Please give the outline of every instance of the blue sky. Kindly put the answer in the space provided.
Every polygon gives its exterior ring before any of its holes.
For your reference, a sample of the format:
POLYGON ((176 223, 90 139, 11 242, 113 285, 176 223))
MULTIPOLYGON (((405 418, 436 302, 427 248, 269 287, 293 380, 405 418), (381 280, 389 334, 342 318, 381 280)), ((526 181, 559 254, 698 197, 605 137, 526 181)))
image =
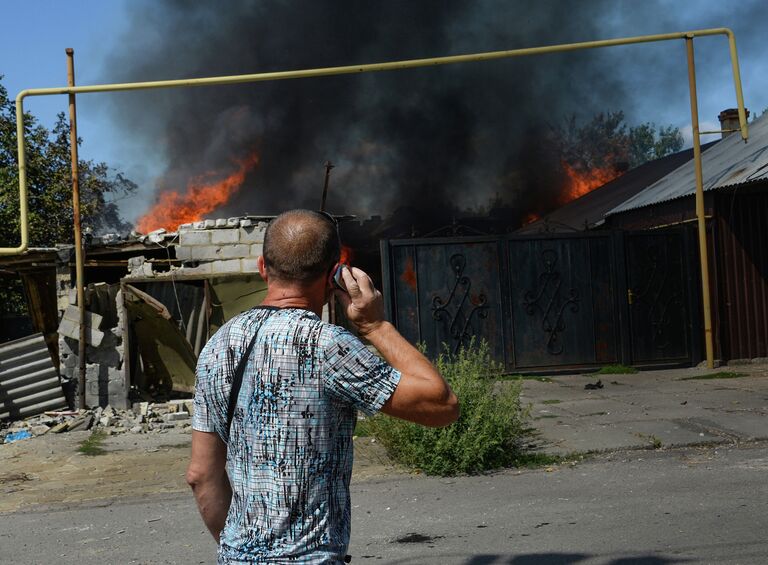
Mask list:
MULTIPOLYGON (((64 85, 66 81, 65 47, 74 47, 77 81, 80 85, 108 82, 111 74, 107 62, 116 51, 131 54, 131 40, 126 34, 129 17, 136 18, 136 9, 151 9, 152 3, 140 4, 126 0, 27 0, 0 3, 6 24, 0 37, 0 74, 4 75, 3 84, 13 98, 20 89, 64 85)), ((763 22, 754 22, 755 9, 750 18, 743 18, 739 3, 701 0, 681 3, 670 0, 659 0, 664 13, 659 21, 631 21, 632 11, 616 10, 612 29, 606 29, 606 37, 617 36, 615 29, 631 29, 633 34, 641 34, 725 26, 735 30, 739 45, 746 104, 751 110, 760 112, 768 107, 768 76, 764 41, 755 28, 768 29, 768 8, 763 22)), ((105 103, 106 94, 91 94, 78 97, 79 132, 84 141, 80 157, 106 162, 124 172, 146 189, 141 196, 120 204, 127 219, 132 220, 146 208, 154 181, 164 165, 162 153, 128 144, 114 125, 113 107, 105 103)), ((653 58, 660 57, 673 58, 683 86, 687 89, 685 70, 685 54, 682 42, 677 47, 655 45, 626 48, 628 66, 620 71, 635 78, 630 81, 634 88, 648 96, 637 96, 635 106, 626 110, 629 122, 651 121, 680 127, 690 144, 690 114, 687 95, 665 96, 654 83, 653 58)), ((699 78, 700 113, 703 129, 716 129, 718 111, 736 105, 725 39, 707 38, 696 41, 699 78)), ((66 96, 27 99, 26 107, 46 126, 51 126, 58 111, 66 111, 66 96)), ((574 40, 599 39, 585 36, 574 40)), ((542 37, 541 44, 547 44, 547 37, 542 37)))

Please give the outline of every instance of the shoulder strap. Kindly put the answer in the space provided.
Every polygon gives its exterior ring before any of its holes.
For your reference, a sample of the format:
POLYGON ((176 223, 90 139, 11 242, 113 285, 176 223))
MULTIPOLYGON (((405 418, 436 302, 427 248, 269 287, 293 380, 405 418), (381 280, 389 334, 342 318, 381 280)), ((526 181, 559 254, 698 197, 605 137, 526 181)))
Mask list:
POLYGON ((232 384, 229 397, 227 416, 227 433, 229 433, 231 426, 237 401, 241 387, 245 368, 255 343, 258 333, 258 328, 257 328, 246 350, 241 358, 233 375, 232 384))

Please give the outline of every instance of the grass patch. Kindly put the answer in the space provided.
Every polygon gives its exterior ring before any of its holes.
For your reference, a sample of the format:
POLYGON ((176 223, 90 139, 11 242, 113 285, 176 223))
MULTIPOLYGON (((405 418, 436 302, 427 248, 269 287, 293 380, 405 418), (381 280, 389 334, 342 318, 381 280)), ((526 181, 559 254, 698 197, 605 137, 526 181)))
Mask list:
POLYGON ((592 373, 590 376, 595 374, 600 375, 606 375, 629 374, 634 374, 638 372, 636 368, 620 364, 614 365, 609 365, 601 367, 596 373, 592 373))
POLYGON ((101 447, 107 435, 101 430, 94 430, 90 436, 81 442, 77 450, 79 452, 85 455, 93 456, 106 454, 106 451, 101 447))
POLYGON ((473 344, 455 354, 443 353, 435 361, 439 370, 449 383, 461 403, 461 414, 458 421, 446 428, 428 428, 380 414, 365 421, 370 431, 383 445, 392 459, 399 463, 428 474, 446 476, 461 473, 477 473, 530 462, 525 440, 531 435, 525 425, 531 409, 520 402, 521 380, 513 380, 500 388, 495 384, 502 376, 503 367, 491 359, 487 343, 473 344))
POLYGON ((547 467, 556 465, 569 464, 574 465, 585 460, 585 454, 576 452, 565 455, 555 455, 536 452, 528 452, 520 456, 516 462, 516 467, 531 468, 547 467))
POLYGON ((561 400, 557 399, 546 399, 541 402, 542 404, 549 405, 557 404, 561 403, 561 400))
POLYGON ((355 428, 353 434, 354 436, 363 437, 368 437, 372 435, 370 427, 369 420, 368 419, 364 420, 357 420, 355 428))
POLYGON ((190 448, 191 445, 190 442, 179 442, 181 443, 171 444, 163 444, 158 446, 158 449, 175 449, 190 448))
POLYGON ((637 432, 639 433, 634 434, 641 439, 648 442, 651 447, 655 449, 661 449, 663 445, 661 439, 656 436, 652 434, 646 434, 637 432))
POLYGON ((532 375, 504 375, 498 380, 535 380, 535 381, 551 383, 554 382, 551 378, 542 376, 532 375))
POLYGON ((689 377, 685 377, 679 380, 702 380, 725 379, 729 379, 746 377, 749 376, 745 373, 734 372, 724 371, 714 373, 710 374, 693 376, 689 377))

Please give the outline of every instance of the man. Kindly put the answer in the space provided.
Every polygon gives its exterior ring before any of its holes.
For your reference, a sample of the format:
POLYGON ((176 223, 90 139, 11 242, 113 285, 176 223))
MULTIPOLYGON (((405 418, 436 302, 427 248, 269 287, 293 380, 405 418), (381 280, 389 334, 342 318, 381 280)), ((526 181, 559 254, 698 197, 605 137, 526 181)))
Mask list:
POLYGON ((337 227, 332 217, 303 209, 283 213, 269 224, 257 268, 269 287, 262 305, 231 319, 209 340, 198 360, 191 461, 186 475, 204 521, 219 545, 219 563, 343 564, 350 534, 349 484, 352 466, 352 439, 357 408, 370 415, 378 411, 429 426, 445 426, 458 419, 458 400, 432 364, 383 319, 383 299, 366 273, 356 268, 342 268, 341 275, 346 292, 334 289, 333 275, 339 266, 340 246, 337 227), (334 291, 357 332, 380 351, 383 361, 345 329, 320 321, 321 310, 334 291), (231 425, 227 430, 227 413, 233 373, 255 335, 254 347, 247 362, 231 425))

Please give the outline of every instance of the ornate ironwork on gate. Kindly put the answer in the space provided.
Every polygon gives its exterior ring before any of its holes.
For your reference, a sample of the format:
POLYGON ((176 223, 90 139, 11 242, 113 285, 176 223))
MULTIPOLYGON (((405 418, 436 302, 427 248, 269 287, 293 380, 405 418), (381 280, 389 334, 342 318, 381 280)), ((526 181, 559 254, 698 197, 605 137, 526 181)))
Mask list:
POLYGON ((696 287, 691 278, 690 252, 695 242, 686 229, 645 232, 598 231, 528 236, 505 235, 388 240, 382 244, 382 273, 389 317, 409 342, 423 343, 429 356, 437 357, 446 345, 455 352, 473 338, 487 341, 491 358, 503 364, 505 372, 575 370, 619 363, 647 366, 662 364, 686 364, 698 359, 697 341, 692 338, 697 316, 690 289, 696 287))
POLYGON ((522 303, 526 313, 530 316, 540 315, 541 328, 547 335, 546 347, 548 352, 553 355, 560 355, 563 351, 563 344, 559 338, 561 333, 566 330, 565 321, 565 313, 568 308, 573 313, 578 312, 581 299, 577 288, 569 288, 565 294, 562 290, 562 278, 560 273, 557 269, 557 252, 546 248, 540 255, 545 269, 538 277, 538 289, 526 291, 522 303))
POLYGON ((462 345, 467 345, 474 333, 470 331, 473 318, 484 319, 488 317, 487 297, 483 292, 471 297, 472 282, 464 273, 466 266, 466 257, 461 254, 455 254, 450 257, 449 262, 455 277, 448 298, 444 300, 438 294, 432 298, 432 318, 437 322, 449 322, 449 333, 454 343, 452 352, 456 353, 462 345))

